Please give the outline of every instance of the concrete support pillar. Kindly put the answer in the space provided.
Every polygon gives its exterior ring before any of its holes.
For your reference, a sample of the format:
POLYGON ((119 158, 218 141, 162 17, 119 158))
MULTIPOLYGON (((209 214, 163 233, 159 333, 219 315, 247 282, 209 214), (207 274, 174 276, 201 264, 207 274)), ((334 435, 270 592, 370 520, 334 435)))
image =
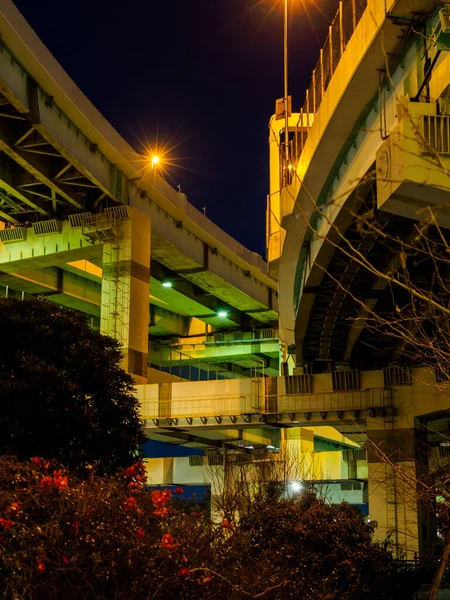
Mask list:
POLYGON ((314 435, 313 431, 298 427, 290 427, 281 430, 282 440, 281 447, 286 466, 286 477, 290 480, 297 480, 314 479, 314 435))
POLYGON ((103 244, 103 265, 101 307, 101 333, 112 336, 120 342, 124 353, 123 366, 134 378, 137 383, 148 383, 148 339, 151 224, 150 216, 128 206, 129 219, 121 220, 117 230, 117 238, 103 244))
POLYGON ((401 429, 393 429, 391 424, 384 424, 384 420, 368 419, 368 472, 369 494, 369 514, 371 520, 377 521, 378 525, 375 535, 377 539, 384 540, 387 536, 391 537, 397 555, 404 553, 407 559, 412 559, 419 548, 419 525, 417 507, 415 445, 415 428, 401 429))
POLYGON ((280 166, 280 122, 275 121, 272 117, 269 133, 269 194, 267 200, 266 231, 266 250, 267 254, 266 259, 269 265, 269 274, 273 277, 278 278, 278 274, 279 262, 282 250, 283 234, 281 227, 281 203, 280 166))

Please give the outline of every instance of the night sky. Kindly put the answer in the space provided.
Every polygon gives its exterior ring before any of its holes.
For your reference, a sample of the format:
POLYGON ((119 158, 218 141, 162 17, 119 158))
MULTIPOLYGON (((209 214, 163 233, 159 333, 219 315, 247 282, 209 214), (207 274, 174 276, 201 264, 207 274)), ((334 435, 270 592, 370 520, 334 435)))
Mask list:
MULTIPOLYGON (((117 3, 102 0, 14 0, 20 11, 69 75, 106 118, 137 151, 144 152, 144 144, 174 147, 169 156, 182 168, 170 168, 167 178, 174 187, 179 184, 191 203, 201 210, 206 206, 206 215, 247 247, 264 255, 264 235, 266 198, 268 187, 268 121, 274 110, 274 100, 283 96, 283 3, 279 0, 137 0, 117 3)), ((304 94, 338 4, 338 0, 315 0, 321 11, 309 0, 292 0, 290 27, 290 91, 295 112, 303 104, 304 94)))

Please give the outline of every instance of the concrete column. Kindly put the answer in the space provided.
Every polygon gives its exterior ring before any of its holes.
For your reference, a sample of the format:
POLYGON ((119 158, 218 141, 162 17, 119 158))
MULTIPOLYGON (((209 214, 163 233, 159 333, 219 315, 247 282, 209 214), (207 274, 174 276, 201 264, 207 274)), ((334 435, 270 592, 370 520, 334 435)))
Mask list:
POLYGON ((368 442, 369 515, 371 520, 377 521, 378 525, 375 535, 377 539, 382 540, 390 536, 394 546, 396 554, 404 553, 408 559, 412 559, 419 548, 419 527, 417 507, 416 481, 415 440, 415 428, 401 429, 393 429, 392 425, 381 420, 369 419, 367 436, 368 442))
POLYGON ((290 480, 310 480, 315 478, 314 467, 314 435, 313 431, 298 427, 289 427, 281 430, 282 439, 281 444, 282 453, 285 460, 286 468, 286 477, 290 480))
POLYGON ((134 378, 137 383, 148 383, 148 338, 149 316, 150 249, 151 241, 151 223, 150 216, 128 206, 129 218, 120 221, 119 233, 117 239, 103 244, 103 265, 101 304, 101 333, 112 336, 120 342, 124 353, 123 366, 134 378))

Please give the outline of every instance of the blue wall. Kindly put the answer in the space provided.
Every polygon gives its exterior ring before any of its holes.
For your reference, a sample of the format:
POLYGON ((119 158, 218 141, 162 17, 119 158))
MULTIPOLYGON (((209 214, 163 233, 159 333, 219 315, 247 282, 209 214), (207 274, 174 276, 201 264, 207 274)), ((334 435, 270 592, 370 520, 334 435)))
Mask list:
POLYGON ((204 456, 205 452, 202 450, 186 447, 182 445, 178 445, 155 441, 153 440, 149 440, 143 445, 144 457, 147 458, 159 458, 176 457, 199 456, 204 456))

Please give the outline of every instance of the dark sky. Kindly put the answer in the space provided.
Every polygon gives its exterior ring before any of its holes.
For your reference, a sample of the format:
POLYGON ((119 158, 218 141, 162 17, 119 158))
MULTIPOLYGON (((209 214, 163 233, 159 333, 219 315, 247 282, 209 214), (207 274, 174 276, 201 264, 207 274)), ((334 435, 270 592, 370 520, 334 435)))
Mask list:
MULTIPOLYGON (((249 248, 264 255, 264 236, 266 197, 268 186, 268 121, 274 110, 274 100, 283 95, 283 12, 281 0, 133 0, 114 3, 108 0, 14 0, 19 9, 55 57, 90 100, 121 134, 141 153, 144 140, 154 145, 158 135, 160 145, 176 146, 171 153, 172 159, 184 168, 170 168, 168 180, 174 185, 179 184, 191 203, 201 210, 205 205, 207 216, 249 248)), ((293 96, 293 109, 298 111, 338 4, 337 0, 316 0, 321 12, 314 7, 313 0, 291 0, 290 41, 290 92, 293 96)))

